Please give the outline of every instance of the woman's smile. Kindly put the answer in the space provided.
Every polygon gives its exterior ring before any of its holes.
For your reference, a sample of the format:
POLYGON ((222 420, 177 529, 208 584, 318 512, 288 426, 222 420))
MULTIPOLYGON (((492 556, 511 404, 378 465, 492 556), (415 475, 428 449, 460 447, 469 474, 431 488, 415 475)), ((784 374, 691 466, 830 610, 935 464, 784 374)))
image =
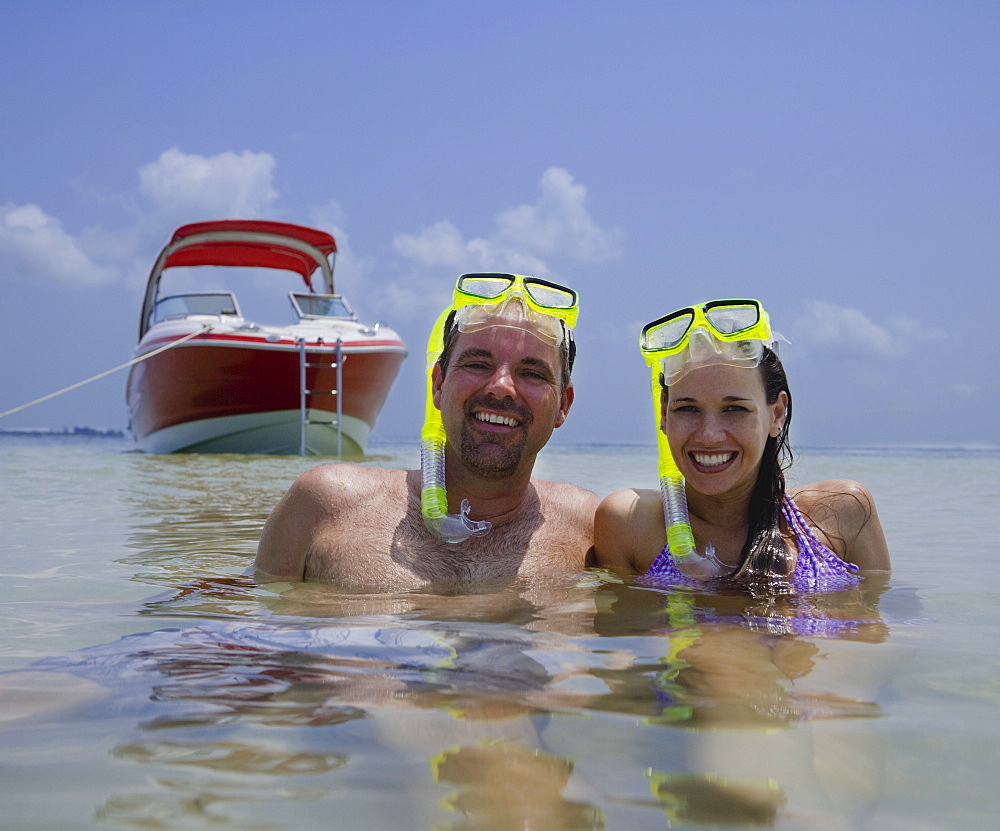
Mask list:
POLYGON ((728 468, 732 462, 737 458, 738 453, 734 451, 730 452, 717 452, 709 453, 692 451, 689 455, 693 465, 698 472, 711 473, 720 472, 728 468))

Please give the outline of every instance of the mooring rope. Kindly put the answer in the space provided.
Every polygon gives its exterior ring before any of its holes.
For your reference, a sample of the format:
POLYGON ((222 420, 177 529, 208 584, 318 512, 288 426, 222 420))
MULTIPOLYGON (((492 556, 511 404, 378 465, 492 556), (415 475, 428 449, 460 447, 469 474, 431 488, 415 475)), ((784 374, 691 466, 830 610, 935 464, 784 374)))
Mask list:
POLYGON ((17 407, 0 413, 0 418, 3 418, 81 387, 175 347, 204 333, 211 329, 212 324, 204 324, 202 328, 179 339, 113 368, 17 407))

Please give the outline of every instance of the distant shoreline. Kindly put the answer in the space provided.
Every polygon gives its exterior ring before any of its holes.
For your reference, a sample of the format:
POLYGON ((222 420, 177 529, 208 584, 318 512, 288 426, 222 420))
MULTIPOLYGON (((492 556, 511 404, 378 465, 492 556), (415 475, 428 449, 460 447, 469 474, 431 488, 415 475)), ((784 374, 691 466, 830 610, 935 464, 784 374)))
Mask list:
POLYGON ((0 435, 67 436, 85 436, 119 438, 125 438, 125 432, 118 429, 102 429, 80 426, 69 428, 14 428, 0 429, 0 435))
MULTIPOLYGON (((915 443, 898 445, 886 444, 865 444, 840 446, 801 444, 794 445, 796 454, 825 453, 848 455, 871 453, 882 455, 916 453, 931 454, 965 453, 980 454, 1000 454, 1000 446, 987 443, 948 444, 915 443)), ((128 438, 128 433, 120 429, 102 429, 82 426, 59 428, 31 427, 13 428, 0 428, 0 436, 110 438, 121 439, 128 438)), ((600 442, 578 441, 565 443, 553 442, 544 450, 546 454, 575 451, 586 448, 600 452, 613 453, 625 450, 656 451, 656 445, 651 442, 600 442)), ((377 452, 379 448, 387 449, 404 445, 411 448, 420 446, 419 436, 381 436, 370 438, 369 451, 377 452)))

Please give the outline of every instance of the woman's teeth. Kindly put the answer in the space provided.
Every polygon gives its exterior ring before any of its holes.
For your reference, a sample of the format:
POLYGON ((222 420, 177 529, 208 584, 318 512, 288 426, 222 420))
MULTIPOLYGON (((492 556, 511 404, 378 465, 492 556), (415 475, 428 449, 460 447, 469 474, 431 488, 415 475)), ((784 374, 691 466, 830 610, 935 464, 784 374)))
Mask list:
POLYGON ((730 460, 735 455, 731 453, 709 454, 700 454, 696 453, 692 454, 695 461, 701 466, 708 467, 718 466, 724 464, 730 460))

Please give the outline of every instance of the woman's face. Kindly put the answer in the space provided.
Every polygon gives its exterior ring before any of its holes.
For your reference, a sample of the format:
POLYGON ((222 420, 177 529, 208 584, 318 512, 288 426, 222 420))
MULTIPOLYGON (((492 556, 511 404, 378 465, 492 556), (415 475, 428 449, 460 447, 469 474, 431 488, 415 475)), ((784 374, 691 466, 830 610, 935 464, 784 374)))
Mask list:
POLYGON ((709 495, 720 495, 743 491, 749 494, 755 484, 767 437, 780 434, 787 412, 787 395, 783 390, 774 404, 767 404, 763 383, 758 370, 724 365, 711 365, 691 370, 671 386, 666 401, 663 423, 673 455, 683 476, 695 491, 709 495))

